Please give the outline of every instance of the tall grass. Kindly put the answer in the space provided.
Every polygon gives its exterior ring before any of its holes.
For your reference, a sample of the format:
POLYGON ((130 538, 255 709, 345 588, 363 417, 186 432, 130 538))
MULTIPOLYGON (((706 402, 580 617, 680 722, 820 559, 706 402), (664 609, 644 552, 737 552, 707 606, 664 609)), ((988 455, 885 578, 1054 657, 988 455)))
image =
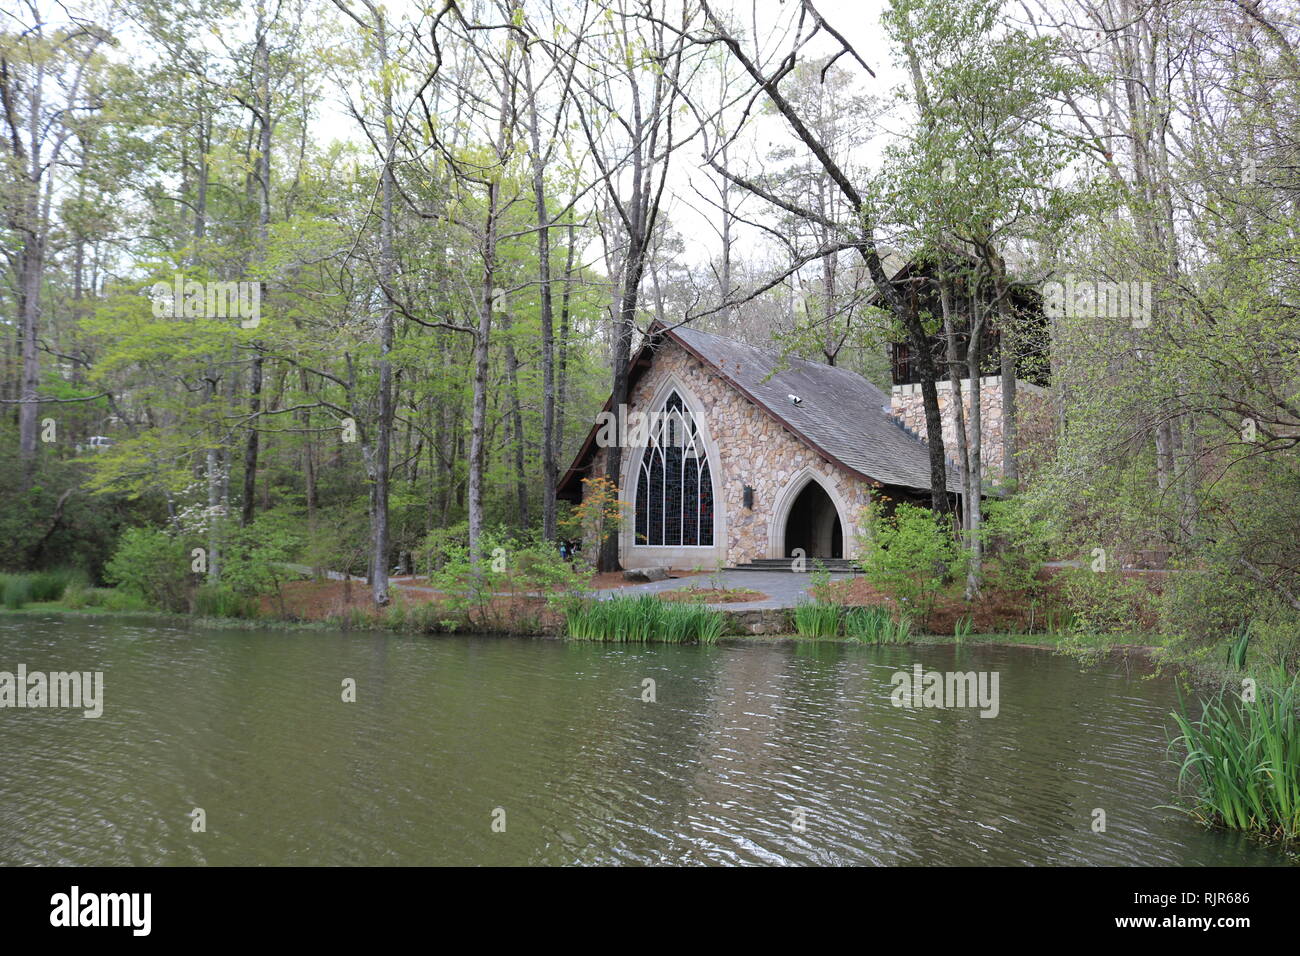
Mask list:
POLYGON ((800 636, 811 638, 833 637, 838 636, 843 616, 843 607, 835 603, 819 601, 797 603, 794 609, 795 629, 800 636))
POLYGON ((19 609, 27 603, 38 603, 59 601, 70 587, 84 588, 87 584, 86 576, 79 570, 63 568, 30 573, 15 573, 0 575, 0 602, 10 609, 19 609))
POLYGON ((256 599, 241 595, 224 586, 205 584, 196 589, 194 596, 194 610, 197 616, 215 618, 241 618, 252 619, 258 616, 259 608, 256 599))
POLYGON ((844 620, 845 634, 863 643, 882 644, 907 642, 911 636, 911 618, 903 617, 896 621, 886 608, 877 606, 853 608, 846 613, 844 620))
POLYGON ((715 644, 722 635, 724 624, 723 613, 695 604, 664 602, 652 595, 642 595, 637 597, 625 596, 571 604, 565 611, 566 632, 569 639, 621 643, 645 643, 650 642, 715 644))
POLYGON ((1193 720, 1181 698, 1179 710, 1172 713, 1181 733, 1172 743, 1186 752, 1179 774, 1179 784, 1190 781, 1198 800, 1194 812, 1207 822, 1292 841, 1300 835, 1300 719, 1297 714, 1299 677, 1289 678, 1280 668, 1271 684, 1259 683, 1256 701, 1248 702, 1223 692, 1202 702, 1201 716, 1193 720))

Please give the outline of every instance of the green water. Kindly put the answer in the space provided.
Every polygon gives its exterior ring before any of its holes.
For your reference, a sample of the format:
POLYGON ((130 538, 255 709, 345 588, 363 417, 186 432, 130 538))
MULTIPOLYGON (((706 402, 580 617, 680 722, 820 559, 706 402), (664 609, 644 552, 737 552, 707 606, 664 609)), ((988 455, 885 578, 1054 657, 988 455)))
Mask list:
POLYGON ((1049 652, 1012 648, 867 648, 843 645, 610 647, 525 639, 400 637, 316 632, 219 631, 14 617, 0 618, 0 671, 103 670, 104 714, 91 720, 72 710, 0 709, 0 864, 567 864, 580 863, 1121 864, 1232 865, 1286 863, 1284 855, 1238 836, 1206 830, 1170 809, 1176 769, 1165 758, 1174 685, 1114 666, 1091 672, 1049 652), (918 662, 928 669, 998 672, 1001 713, 989 720, 972 709, 903 709, 890 706, 891 675, 918 662), (346 678, 356 681, 356 703, 340 700, 346 678), (642 702, 644 679, 656 681, 656 703, 642 702), (192 832, 192 809, 206 813, 206 832, 192 832), (1106 811, 1106 832, 1091 829, 1096 808, 1106 811))

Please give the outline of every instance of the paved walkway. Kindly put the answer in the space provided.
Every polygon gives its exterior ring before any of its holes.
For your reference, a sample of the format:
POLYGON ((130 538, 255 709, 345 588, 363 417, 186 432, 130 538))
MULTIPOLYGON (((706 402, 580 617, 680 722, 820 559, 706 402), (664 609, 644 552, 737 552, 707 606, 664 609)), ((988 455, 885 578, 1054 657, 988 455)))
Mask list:
MULTIPOLYGON (((716 585, 726 589, 745 588, 767 594, 766 600, 741 603, 722 603, 706 605, 714 608, 737 611, 794 607, 798 603, 809 600, 808 590, 812 582, 812 574, 787 571, 755 571, 727 570, 715 574, 695 575, 655 582, 636 584, 598 592, 600 599, 607 599, 616 595, 634 595, 648 593, 656 593, 688 587, 711 588, 716 585)), ((836 581, 854 577, 848 573, 832 573, 829 578, 836 581)))
MULTIPOLYGON (((592 592, 597 599, 606 599, 618 595, 634 595, 646 593, 656 593, 688 587, 711 588, 716 586, 726 589, 746 588, 768 595, 764 600, 741 603, 718 603, 705 606, 727 610, 750 610, 788 608, 809 600, 808 590, 812 582, 812 574, 787 571, 753 571, 726 570, 716 573, 694 575, 592 592)), ((398 590, 428 594, 438 594, 436 590, 404 580, 390 579, 391 585, 398 590)), ((364 583, 365 577, 326 570, 323 575, 329 580, 342 580, 350 576, 352 581, 364 583)), ((303 565, 283 563, 282 567, 307 575, 311 575, 311 568, 303 565)), ((830 573, 830 579, 836 581, 854 577, 849 573, 830 573)))

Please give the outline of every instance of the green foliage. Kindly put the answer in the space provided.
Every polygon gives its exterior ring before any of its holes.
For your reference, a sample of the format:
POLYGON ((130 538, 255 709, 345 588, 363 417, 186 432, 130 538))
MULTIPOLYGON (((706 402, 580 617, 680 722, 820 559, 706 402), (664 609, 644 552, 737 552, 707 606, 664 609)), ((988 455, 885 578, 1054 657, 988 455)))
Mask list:
POLYGON ((83 589, 87 586, 85 574, 77 570, 67 568, 29 574, 0 574, 0 602, 10 609, 18 609, 28 603, 59 602, 69 588, 83 589))
POLYGON ((813 595, 825 595, 831 580, 831 575, 821 560, 814 558, 812 570, 808 572, 810 584, 808 590, 813 595))
POLYGON ((24 574, 12 574, 0 577, 0 598, 7 609, 14 610, 19 609, 32 600, 31 591, 32 576, 24 574))
POLYGON ((1245 668, 1246 664, 1247 654, 1251 636, 1251 629, 1249 621, 1238 626, 1229 640, 1226 661, 1229 667, 1241 670, 1245 668))
POLYGON ((819 601, 797 603, 794 609, 794 619, 796 631, 800 636, 808 638, 830 638, 839 635, 843 614, 843 607, 835 603, 819 601))
POLYGON ((468 549, 468 522, 462 521, 446 527, 433 529, 427 533, 417 553, 422 569, 431 574, 440 569, 446 562, 448 555, 457 549, 468 549))
MULTIPOLYGON (((48 568, 80 568, 96 581, 113 550, 120 530, 127 522, 147 520, 154 514, 156 499, 130 502, 120 495, 92 496, 82 489, 88 467, 83 462, 57 459, 47 454, 38 459, 32 486, 24 491, 19 457, 7 450, 0 454, 0 498, 6 505, 0 512, 0 540, 6 543, 0 558, 0 568, 13 571, 48 568)), ((18 437, 7 423, 0 425, 0 448, 13 449, 18 437)))
POLYGON ((84 573, 74 569, 63 568, 35 573, 32 578, 31 591, 31 600, 35 602, 55 602, 62 598, 67 588, 75 582, 84 587, 87 578, 84 573))
POLYGON ((1201 702, 1200 717, 1194 717, 1184 701, 1173 715, 1181 733, 1171 745, 1185 752, 1179 775, 1180 784, 1190 782, 1196 795, 1195 815, 1228 828, 1290 840, 1300 837, 1300 729, 1298 679, 1278 669, 1271 682, 1259 684, 1256 701, 1244 701, 1221 690, 1217 696, 1201 702))
POLYGON ((1045 239, 1098 202, 1086 168, 1066 173, 1086 149, 1074 131, 1061 122, 1052 104, 1061 99, 1085 95, 1092 78, 1080 71, 1051 39, 1031 34, 1000 17, 1001 0, 892 0, 881 20, 896 49, 916 55, 913 84, 898 91, 922 114, 915 134, 887 147, 884 169, 872 186, 872 203, 907 235, 908 244, 926 251, 950 248, 953 239, 996 249, 1017 237, 1045 239))
POLYGON ((197 588, 194 593, 193 603, 194 613, 202 617, 223 618, 256 618, 258 614, 257 602, 249 596, 239 593, 229 586, 206 584, 197 588))
POLYGON ((946 527, 929 509, 900 502, 889 514, 881 503, 874 501, 867 514, 866 555, 860 562, 870 583, 893 597, 904 615, 925 623, 939 594, 952 579, 964 573, 967 556, 946 527))
POLYGON ((1049 521, 1036 515, 1023 498, 1012 496, 1004 499, 994 499, 985 503, 981 531, 985 560, 984 570, 985 582, 996 590, 1021 593, 1025 600, 1035 600, 1042 595, 1045 583, 1038 577, 1050 555, 1053 542, 1053 530, 1049 521))
POLYGON ((1118 571, 1094 572, 1086 568, 1071 569, 1060 576, 1063 598, 1072 615, 1071 626, 1073 634, 1083 636, 1106 635, 1134 635, 1143 629, 1143 612, 1151 597, 1151 591, 1140 581, 1126 577, 1118 571))
POLYGON ((1300 668, 1300 612, 1294 597, 1300 584, 1300 538, 1293 533, 1300 524, 1300 476, 1294 464, 1280 459, 1270 462, 1246 460, 1200 496, 1199 529, 1201 533, 1168 579, 1158 605, 1160 626, 1173 652, 1188 659, 1223 658, 1242 624, 1250 623, 1252 656, 1266 666, 1281 665, 1293 672, 1300 668))
POLYGON ((290 575, 283 566, 297 557, 302 545, 300 525, 292 516, 282 512, 264 512, 247 526, 231 531, 223 544, 221 572, 221 590, 246 599, 268 594, 274 594, 279 602, 281 614, 285 614, 282 587, 290 575))
POLYGON ((70 609, 77 610, 102 606, 106 594, 112 593, 111 589, 99 589, 90 587, 82 577, 74 576, 68 583, 60 600, 63 605, 70 609))
POLYGON ((438 603, 447 620, 457 622, 454 626, 459 629, 477 628, 492 631, 538 631, 539 623, 520 619, 521 598, 539 598, 552 607, 559 607, 579 596, 590 582, 591 569, 583 563, 565 561, 551 543, 537 540, 513 538, 489 530, 480 538, 484 557, 476 564, 472 562, 467 542, 450 535, 431 535, 426 541, 425 559, 432 565, 427 585, 439 593, 438 603))
POLYGON ((715 644, 722 635, 725 621, 722 613, 699 605, 661 601, 653 595, 628 596, 620 595, 604 600, 570 601, 565 610, 566 634, 570 639, 616 643, 686 643, 715 644))
POLYGON ((120 613, 127 612, 138 612, 150 610, 151 606, 148 600, 143 596, 132 591, 119 588, 111 589, 95 589, 88 595, 88 606, 98 606, 107 611, 120 613))
POLYGON ((900 618, 896 621, 888 609, 880 606, 854 607, 845 613, 844 626, 846 635, 864 643, 877 644, 897 644, 906 643, 910 640, 912 627, 910 619, 905 617, 900 618))
POLYGON ((301 554, 303 563, 315 570, 329 570, 347 574, 364 575, 367 571, 367 556, 369 548, 369 523, 364 500, 356 500, 318 511, 314 522, 304 528, 304 541, 301 554))
POLYGON ((144 528, 131 528, 122 535, 117 549, 105 569, 106 578, 124 590, 144 599, 148 604, 166 611, 183 612, 188 611, 193 587, 193 577, 190 571, 190 557, 186 542, 163 531, 144 528))

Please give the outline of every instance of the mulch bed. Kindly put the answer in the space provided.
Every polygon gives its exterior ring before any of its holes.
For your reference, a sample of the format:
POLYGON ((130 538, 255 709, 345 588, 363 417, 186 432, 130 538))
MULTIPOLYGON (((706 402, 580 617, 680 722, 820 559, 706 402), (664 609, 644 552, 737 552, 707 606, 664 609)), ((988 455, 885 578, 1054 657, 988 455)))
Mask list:
POLYGON ((746 603, 765 600, 769 597, 764 593, 750 589, 740 588, 733 589, 688 587, 679 589, 659 592, 658 596, 661 600, 675 602, 696 602, 712 604, 746 603))
MULTIPOLYGON (((1048 612, 1061 606, 1061 589, 1053 579, 1066 568, 1049 567, 1039 571, 1038 579, 1048 584, 1038 602, 1034 620, 1030 620, 1030 598, 1022 592, 986 590, 979 600, 968 604, 962 596, 960 584, 955 584, 950 593, 939 595, 925 624, 925 630, 935 634, 950 634, 955 632, 957 622, 964 617, 972 617, 974 633, 1020 633, 1043 627, 1048 612)), ((848 606, 883 606, 896 610, 896 601, 874 587, 863 576, 832 582, 815 597, 848 606)), ((1125 570, 1118 573, 1129 579, 1141 581, 1155 596, 1161 593, 1168 572, 1148 572, 1125 570)), ((1155 626, 1155 613, 1149 605, 1139 611, 1136 623, 1141 629, 1155 626)))
MULTIPOLYGON (((348 613, 361 613, 373 618, 379 616, 371 599, 369 587, 364 581, 304 580, 285 583, 283 587, 284 612, 275 594, 260 598, 260 608, 263 615, 273 618, 285 617, 302 621, 321 621, 348 613)), ((546 606, 546 598, 519 594, 496 596, 488 606, 487 614, 496 621, 538 619, 545 626, 553 626, 559 623, 559 615, 546 606)), ((437 602, 440 596, 432 591, 390 587, 391 600, 413 607, 437 602)), ((593 590, 609 590, 630 586, 636 583, 624 580, 620 571, 595 575, 588 587, 593 590)), ((401 575, 390 580, 420 588, 428 588, 427 579, 401 575)), ((670 574, 674 578, 692 576, 706 572, 684 571, 670 574)), ((755 592, 755 597, 735 597, 732 601, 761 600, 764 596, 755 592)))

